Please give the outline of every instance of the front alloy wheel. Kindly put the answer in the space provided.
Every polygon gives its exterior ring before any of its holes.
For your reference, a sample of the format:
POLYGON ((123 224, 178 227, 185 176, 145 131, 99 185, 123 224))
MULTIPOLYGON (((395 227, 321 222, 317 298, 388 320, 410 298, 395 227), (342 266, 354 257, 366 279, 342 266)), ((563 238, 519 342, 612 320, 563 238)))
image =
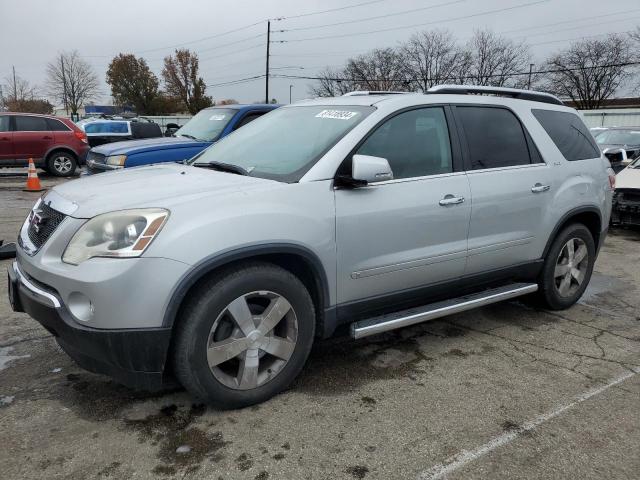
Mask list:
POLYGON ((207 361, 213 375, 222 384, 232 389, 247 390, 261 386, 273 379, 282 369, 290 359, 295 349, 298 331, 298 324, 295 312, 289 302, 284 297, 270 291, 258 291, 240 296, 228 305, 215 321, 209 334, 207 350, 207 361))
POLYGON ((188 294, 188 301, 182 308, 177 322, 172 350, 173 370, 180 383, 197 398, 222 408, 238 408, 265 401, 289 386, 302 369, 313 345, 316 319, 314 304, 306 287, 293 273, 276 265, 264 262, 253 262, 229 267, 212 275, 188 294))

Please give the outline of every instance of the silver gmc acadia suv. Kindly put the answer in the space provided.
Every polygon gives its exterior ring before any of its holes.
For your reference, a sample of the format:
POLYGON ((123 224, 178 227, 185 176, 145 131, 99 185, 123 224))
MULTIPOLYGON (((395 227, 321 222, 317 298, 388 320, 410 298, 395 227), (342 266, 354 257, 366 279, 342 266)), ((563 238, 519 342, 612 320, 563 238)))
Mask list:
POLYGON ((439 86, 424 94, 394 94, 387 92, 356 92, 337 98, 320 98, 280 108, 240 129, 184 164, 161 164, 115 172, 69 182, 53 188, 37 202, 20 231, 17 260, 9 270, 9 295, 14 310, 26 312, 53 334, 64 351, 87 370, 107 374, 128 385, 152 390, 177 381, 196 397, 226 409, 262 402, 287 387, 302 369, 315 340, 330 336, 339 328, 355 339, 531 293, 547 309, 564 309, 574 304, 585 290, 609 223, 614 177, 579 115, 551 95, 529 91, 486 87, 439 86))

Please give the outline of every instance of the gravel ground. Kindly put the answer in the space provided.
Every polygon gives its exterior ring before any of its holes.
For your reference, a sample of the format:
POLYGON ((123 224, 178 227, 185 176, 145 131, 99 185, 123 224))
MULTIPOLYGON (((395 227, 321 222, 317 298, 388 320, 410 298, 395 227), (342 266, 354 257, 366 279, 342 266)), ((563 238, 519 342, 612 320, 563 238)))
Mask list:
MULTIPOLYGON (((609 479, 638 478, 640 470, 640 301, 640 231, 613 231, 607 239, 589 289, 579 304, 563 312, 536 311, 517 302, 502 303, 360 341, 333 339, 317 345, 303 374, 288 391, 264 404, 241 410, 224 412, 194 404, 184 391, 153 394, 128 390, 105 377, 82 371, 60 350, 51 336, 28 316, 11 312, 6 295, 6 282, 0 282, 0 456, 3 479, 165 478, 198 479, 379 479, 416 478, 487 479, 542 478, 609 479)), ((20 225, 39 194, 21 192, 24 178, 1 178, 0 183, 0 239, 15 240, 20 225)), ((46 188, 61 180, 41 177, 46 188)))

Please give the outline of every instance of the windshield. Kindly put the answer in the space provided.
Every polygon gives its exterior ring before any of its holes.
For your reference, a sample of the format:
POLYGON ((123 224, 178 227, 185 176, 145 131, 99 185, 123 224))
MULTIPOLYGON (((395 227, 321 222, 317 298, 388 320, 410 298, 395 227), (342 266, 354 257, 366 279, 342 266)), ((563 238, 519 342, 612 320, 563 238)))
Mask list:
POLYGON ((323 155, 354 127, 374 110, 374 107, 351 106, 298 106, 277 109, 245 126, 207 149, 193 159, 192 163, 196 165, 205 165, 213 162, 238 166, 247 171, 250 175, 287 182, 297 182, 316 162, 323 155))
POLYGON ((596 142, 599 144, 628 145, 640 145, 640 129, 636 130, 608 130, 602 132, 596 136, 596 142))
POLYGON ((234 109, 214 108, 202 110, 193 117, 182 127, 175 132, 175 136, 182 136, 198 140, 209 141, 214 141, 218 139, 225 127, 237 111, 234 109))

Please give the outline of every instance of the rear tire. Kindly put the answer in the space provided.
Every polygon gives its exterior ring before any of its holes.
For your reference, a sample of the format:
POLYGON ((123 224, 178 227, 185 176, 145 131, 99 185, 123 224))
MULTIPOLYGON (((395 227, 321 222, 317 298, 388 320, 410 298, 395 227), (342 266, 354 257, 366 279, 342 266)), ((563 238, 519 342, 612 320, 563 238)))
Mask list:
POLYGON ((181 384, 194 396, 219 408, 239 408, 265 401, 289 386, 303 368, 312 347, 315 331, 315 311, 309 292, 298 278, 288 271, 272 264, 257 262, 220 272, 199 285, 179 315, 172 352, 174 372, 181 384))
POLYGON ((577 302, 584 292, 591 278, 595 260, 595 244, 592 234, 584 225, 575 223, 566 227, 556 236, 546 256, 539 284, 539 297, 543 306, 551 310, 560 310, 568 308, 577 302))
POLYGON ((51 174, 58 177, 64 177, 73 176, 77 168, 77 160, 73 155, 67 152, 58 151, 50 154, 46 162, 46 171, 51 174))

